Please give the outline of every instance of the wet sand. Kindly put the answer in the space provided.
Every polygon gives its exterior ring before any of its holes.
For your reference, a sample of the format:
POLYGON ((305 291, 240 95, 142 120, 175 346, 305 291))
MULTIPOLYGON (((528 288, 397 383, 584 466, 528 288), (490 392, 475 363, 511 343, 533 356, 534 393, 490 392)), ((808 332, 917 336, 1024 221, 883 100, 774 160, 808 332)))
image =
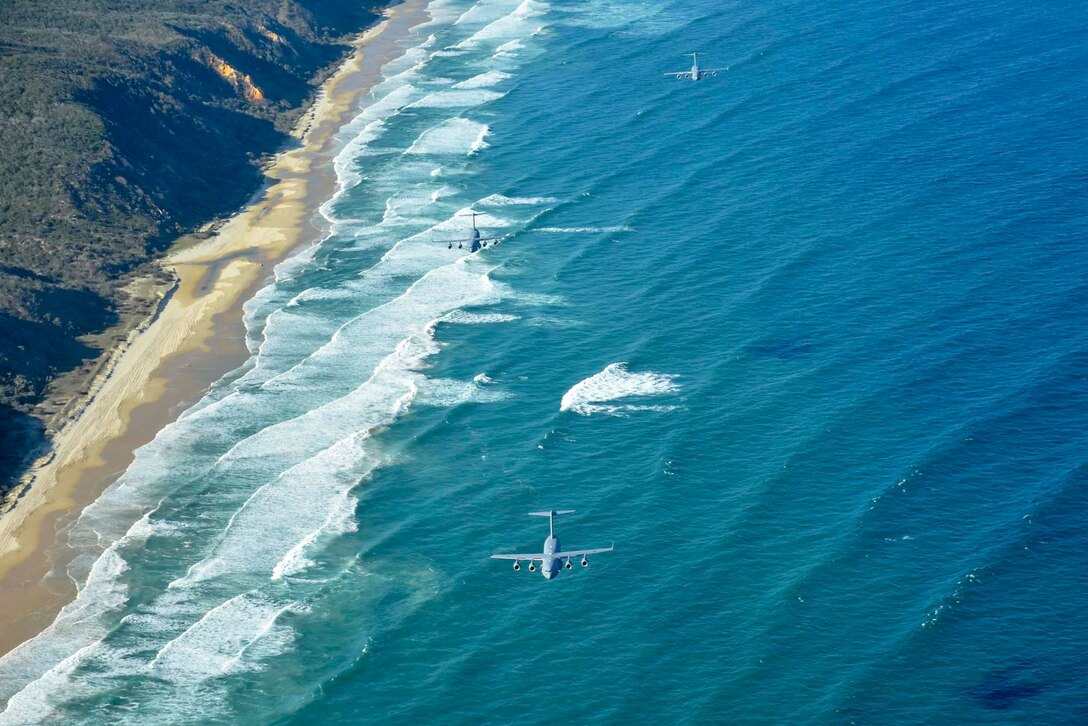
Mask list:
POLYGON ((269 184, 253 203, 228 220, 212 238, 191 245, 180 242, 162 263, 176 271, 179 283, 152 320, 118 355, 107 378, 78 415, 55 435, 50 455, 33 466, 28 485, 15 507, 0 519, 0 655, 46 628, 74 592, 74 585, 64 573, 68 553, 59 534, 127 468, 136 450, 199 398, 214 381, 246 360, 241 306, 267 281, 273 265, 292 251, 324 236, 314 217, 318 208, 336 189, 332 164, 338 131, 357 114, 364 96, 379 79, 383 63, 402 53, 397 42, 409 28, 427 20, 424 0, 408 0, 385 11, 385 19, 355 40, 355 52, 323 86, 318 98, 296 125, 299 146, 279 153, 266 170, 269 184))

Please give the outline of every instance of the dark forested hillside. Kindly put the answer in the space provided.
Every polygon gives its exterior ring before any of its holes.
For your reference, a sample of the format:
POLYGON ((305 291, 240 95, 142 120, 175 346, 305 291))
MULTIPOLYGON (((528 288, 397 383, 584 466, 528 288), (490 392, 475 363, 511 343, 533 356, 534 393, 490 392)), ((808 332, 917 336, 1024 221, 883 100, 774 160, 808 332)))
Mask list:
POLYGON ((259 159, 282 145, 299 110, 346 51, 345 38, 374 21, 376 1, 365 0, 0 0, 0 448, 9 422, 38 402, 51 378, 99 355, 86 336, 112 326, 125 303, 124 284, 175 237, 241 205, 260 185, 259 159))

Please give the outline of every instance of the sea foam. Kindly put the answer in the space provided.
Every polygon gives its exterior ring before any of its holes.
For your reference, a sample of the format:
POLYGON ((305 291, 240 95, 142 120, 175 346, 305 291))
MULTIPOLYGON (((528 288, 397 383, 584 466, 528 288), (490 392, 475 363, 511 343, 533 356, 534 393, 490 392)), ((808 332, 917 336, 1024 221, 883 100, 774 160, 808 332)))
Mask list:
POLYGON ((674 409, 675 405, 656 405, 625 403, 616 403, 626 399, 665 395, 678 392, 681 388, 675 381, 675 375, 652 372, 630 372, 622 361, 609 365, 602 371, 575 384, 561 399, 560 411, 569 411, 587 416, 598 413, 621 416, 637 411, 665 411, 674 409))
POLYGON ((491 70, 454 84, 453 88, 460 89, 474 89, 489 88, 511 78, 511 74, 498 70, 491 70))
POLYGON ((412 103, 411 108, 466 108, 481 105, 501 98, 506 94, 482 88, 459 88, 461 89, 436 91, 412 103))
POLYGON ((487 146, 485 139, 489 132, 489 127, 485 124, 460 117, 456 117, 447 120, 423 132, 405 152, 409 154, 450 154, 471 155, 487 146))
POLYGON ((540 26, 539 19, 544 15, 548 8, 546 4, 537 0, 523 0, 512 12, 493 21, 462 42, 457 46, 463 48, 472 48, 482 43, 491 43, 502 44, 512 41, 518 41, 536 32, 540 26))

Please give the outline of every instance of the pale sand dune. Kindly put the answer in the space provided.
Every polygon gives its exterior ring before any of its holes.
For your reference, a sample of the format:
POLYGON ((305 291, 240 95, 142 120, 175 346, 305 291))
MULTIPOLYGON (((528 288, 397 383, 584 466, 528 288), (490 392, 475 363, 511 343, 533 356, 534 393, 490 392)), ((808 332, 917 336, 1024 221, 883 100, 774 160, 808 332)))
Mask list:
POLYGON ((266 171, 270 183, 261 198, 227 221, 211 239, 172 252, 164 263, 177 271, 179 286, 152 323, 136 336, 115 361, 110 373, 79 415, 54 437, 51 456, 37 463, 15 508, 0 518, 0 592, 5 602, 0 629, 0 653, 5 652, 46 625, 68 596, 40 583, 52 566, 57 523, 76 514, 128 465, 135 449, 148 441, 224 371, 240 362, 240 309, 275 263, 300 244, 314 240, 320 232, 311 223, 316 209, 329 195, 335 180, 331 167, 335 134, 357 112, 362 97, 380 78, 380 66, 401 52, 395 42, 411 27, 426 20, 424 0, 409 0, 386 11, 386 19, 357 39, 355 52, 325 84, 317 100, 295 128, 301 146, 280 153, 266 171), (139 407, 140 426, 129 426, 139 407), (168 365, 187 355, 185 367, 168 365))

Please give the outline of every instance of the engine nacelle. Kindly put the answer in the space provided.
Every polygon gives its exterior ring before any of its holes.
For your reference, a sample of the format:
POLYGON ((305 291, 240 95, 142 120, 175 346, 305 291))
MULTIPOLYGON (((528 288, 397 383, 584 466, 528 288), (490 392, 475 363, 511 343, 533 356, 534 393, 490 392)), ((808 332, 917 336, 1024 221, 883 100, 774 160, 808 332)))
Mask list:
POLYGON ((587 567, 589 566, 588 559, 584 557, 581 561, 581 566, 583 567, 587 567))
POLYGON ((717 72, 712 72, 711 75, 715 77, 717 76, 717 72))
POLYGON ((565 569, 570 570, 573 566, 569 559, 568 559, 564 565, 565 569))
POLYGON ((530 563, 528 570, 531 572, 535 572, 536 568, 534 563, 530 563))
POLYGON ((515 571, 520 571, 521 567, 520 563, 517 561, 514 562, 513 569, 515 571))

